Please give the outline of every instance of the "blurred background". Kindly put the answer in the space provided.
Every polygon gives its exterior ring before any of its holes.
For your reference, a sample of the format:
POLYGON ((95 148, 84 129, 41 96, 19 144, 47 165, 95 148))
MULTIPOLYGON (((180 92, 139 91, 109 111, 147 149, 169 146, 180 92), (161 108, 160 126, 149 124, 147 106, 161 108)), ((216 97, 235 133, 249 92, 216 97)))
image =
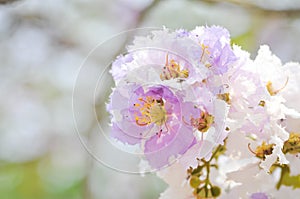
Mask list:
MULTIPOLYGON (((94 103, 87 100, 85 91, 90 85, 91 78, 88 73, 80 78, 83 83, 77 91, 76 99, 78 103, 75 110, 79 113, 75 125, 72 108, 72 94, 74 85, 80 66, 90 51, 99 43, 122 31, 139 27, 162 27, 163 25, 171 29, 184 28, 191 30, 196 26, 205 25, 220 25, 226 27, 230 32, 234 43, 241 45, 243 49, 249 51, 253 59, 260 44, 268 44, 273 52, 284 62, 291 61, 300 61, 300 0, 230 0, 226 1, 210 0, 166 0, 162 1, 152 0, 42 0, 0 0, 0 164, 0 198, 7 199, 117 199, 121 198, 140 199, 155 199, 168 186, 153 174, 142 176, 122 173, 108 168, 92 158, 79 141, 76 127, 85 135, 92 135, 98 128, 91 108, 94 103)), ((105 69, 105 65, 101 64, 103 60, 112 60, 126 45, 126 39, 109 46, 104 51, 98 52, 97 56, 91 56, 86 64, 98 72, 105 69)), ((97 105, 97 116, 101 123, 102 115, 107 115, 104 104, 110 91, 111 84, 103 84, 97 105)), ((110 154, 104 147, 100 147, 103 153, 110 154)), ((126 159, 119 163, 126 165, 126 159)), ((87 136, 91 140, 94 136, 87 136)))

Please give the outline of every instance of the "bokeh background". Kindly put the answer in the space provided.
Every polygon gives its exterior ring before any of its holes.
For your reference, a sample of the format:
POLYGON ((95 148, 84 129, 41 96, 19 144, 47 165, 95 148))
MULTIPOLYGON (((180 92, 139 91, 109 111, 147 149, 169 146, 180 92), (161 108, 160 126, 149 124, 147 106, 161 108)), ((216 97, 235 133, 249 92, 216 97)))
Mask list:
MULTIPOLYGON (((230 0, 226 1, 210 0, 109 0, 14 0, 16 1, 0 0, 0 161, 0 199, 117 199, 121 198, 140 199, 155 199, 168 186, 153 174, 143 176, 126 174, 107 168, 92 158, 79 141, 74 122, 72 107, 72 94, 75 81, 81 64, 88 54, 97 44, 122 31, 139 27, 166 27, 174 29, 181 28, 192 29, 198 25, 220 25, 226 27, 230 32, 234 43, 241 45, 243 49, 248 50, 254 58, 260 44, 269 44, 273 52, 284 62, 291 61, 300 61, 300 0, 230 0)), ((87 83, 78 90, 77 100, 83 104, 76 109, 81 113, 77 123, 84 135, 90 135, 98 129, 92 109, 87 109, 84 88, 89 86, 90 76, 86 75, 82 81, 87 83)), ((89 64, 97 71, 105 70, 101 60, 112 60, 126 45, 126 40, 109 46, 97 56, 90 57, 89 64)), ((111 84, 103 84, 98 103, 98 118, 101 122, 101 114, 106 115, 104 103, 111 88, 111 84)), ((110 154, 103 146, 102 149, 104 153, 110 154)), ((126 165, 126 159, 119 163, 126 165)), ((90 140, 94 136, 87 136, 90 140)))

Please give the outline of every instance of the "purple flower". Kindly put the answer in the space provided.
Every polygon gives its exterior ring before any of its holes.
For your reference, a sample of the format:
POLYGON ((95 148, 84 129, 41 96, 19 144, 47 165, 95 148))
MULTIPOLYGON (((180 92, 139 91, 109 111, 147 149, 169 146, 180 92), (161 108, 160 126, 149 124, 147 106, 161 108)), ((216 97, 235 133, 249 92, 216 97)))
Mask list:
POLYGON ((132 46, 128 46, 129 54, 119 57, 112 65, 111 73, 115 81, 116 87, 111 95, 107 110, 111 113, 112 129, 111 136, 124 143, 132 145, 138 145, 152 168, 161 168, 171 163, 174 158, 180 157, 193 147, 194 154, 193 161, 197 158, 202 158, 209 155, 216 144, 222 144, 228 132, 224 130, 224 119, 227 114, 227 106, 225 102, 218 100, 217 95, 221 92, 219 88, 220 80, 215 78, 224 73, 236 59, 231 49, 229 34, 226 30, 218 27, 208 27, 189 32, 182 29, 172 32, 167 29, 152 32, 148 37, 136 37, 132 46))
POLYGON ((111 136, 119 140, 124 143, 133 144, 140 144, 144 152, 144 154, 150 165, 155 168, 160 168, 171 163, 169 158, 175 158, 184 153, 193 145, 195 139, 191 126, 183 125, 182 118, 182 112, 181 107, 183 102, 175 93, 168 88, 162 85, 150 86, 140 86, 133 84, 131 85, 125 85, 114 90, 111 96, 111 100, 107 107, 112 114, 112 131, 111 136))
POLYGON ((221 27, 217 26, 213 26, 211 27, 206 27, 203 29, 195 29, 193 32, 194 38, 200 45, 202 49, 201 55, 199 57, 201 63, 208 68, 212 70, 212 72, 216 75, 224 74, 228 69, 230 65, 235 64, 233 63, 239 59, 236 57, 230 45, 230 37, 229 32, 225 29, 221 27))

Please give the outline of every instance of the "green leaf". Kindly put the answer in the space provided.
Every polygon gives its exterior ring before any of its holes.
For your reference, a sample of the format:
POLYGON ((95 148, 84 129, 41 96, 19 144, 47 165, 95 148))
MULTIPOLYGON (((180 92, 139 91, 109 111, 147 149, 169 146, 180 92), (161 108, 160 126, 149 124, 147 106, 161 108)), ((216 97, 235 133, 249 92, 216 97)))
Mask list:
POLYGON ((294 188, 294 189, 299 188, 300 188, 300 175, 294 176, 290 176, 289 173, 287 173, 283 176, 282 181, 282 185, 290 186, 294 188))
POLYGON ((201 172, 203 168, 203 166, 198 165, 198 167, 191 172, 191 175, 195 175, 200 176, 201 174, 201 172))
POLYGON ((291 176, 290 173, 290 169, 288 165, 281 165, 281 176, 279 181, 276 186, 276 187, 278 190, 281 186, 282 185, 293 187, 293 189, 300 188, 300 174, 295 176, 291 176))

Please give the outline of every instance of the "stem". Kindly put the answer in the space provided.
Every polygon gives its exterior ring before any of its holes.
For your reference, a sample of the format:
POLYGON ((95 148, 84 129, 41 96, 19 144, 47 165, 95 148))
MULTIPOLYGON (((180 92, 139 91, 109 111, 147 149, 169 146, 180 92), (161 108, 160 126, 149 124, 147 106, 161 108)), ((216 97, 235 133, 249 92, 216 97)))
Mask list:
POLYGON ((210 171, 210 162, 207 162, 205 166, 206 166, 206 170, 207 172, 205 182, 205 196, 208 197, 208 190, 207 186, 210 185, 209 177, 210 171))
POLYGON ((218 145, 218 146, 214 152, 211 157, 208 161, 209 162, 213 161, 212 160, 220 149, 221 149, 222 145, 218 145))
MULTIPOLYGON (((299 16, 299 9, 287 9, 277 10, 265 8, 259 6, 255 4, 250 1, 246 2, 248 1, 232 0, 226 0, 226 2, 231 4, 239 6, 247 9, 250 10, 263 13, 264 14, 285 14, 289 16, 299 16)), ((198 0, 196 1, 207 3, 207 4, 214 3, 224 3, 224 1, 220 0, 198 0)))
POLYGON ((278 165, 280 166, 275 165, 280 168, 281 168, 281 173, 280 178, 277 184, 276 185, 276 189, 279 190, 281 186, 284 175, 288 172, 289 172, 289 168, 285 165, 278 165))
POLYGON ((212 186, 211 185, 211 183, 209 179, 210 171, 211 164, 210 164, 211 162, 219 151, 221 149, 222 145, 218 145, 218 146, 213 153, 211 157, 208 161, 202 160, 202 162, 203 162, 206 169, 206 173, 205 184, 204 188, 205 190, 205 197, 208 197, 209 190, 208 189, 208 185, 212 186))

